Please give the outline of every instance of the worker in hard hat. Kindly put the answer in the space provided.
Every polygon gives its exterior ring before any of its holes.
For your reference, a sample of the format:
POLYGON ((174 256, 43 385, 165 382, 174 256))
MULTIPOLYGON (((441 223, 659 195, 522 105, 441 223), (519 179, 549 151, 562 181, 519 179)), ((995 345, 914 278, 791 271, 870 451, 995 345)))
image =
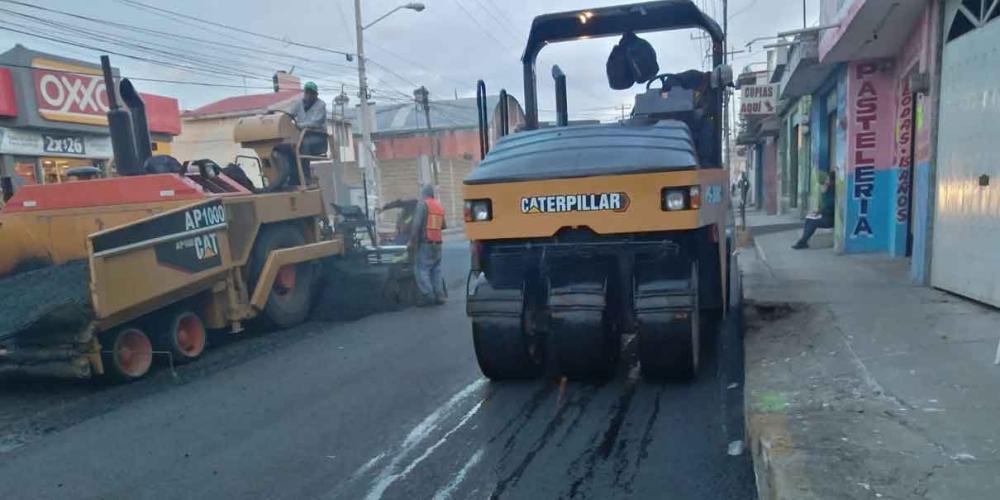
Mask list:
POLYGON ((327 113, 325 103, 318 98, 318 87, 314 82, 310 81, 304 84, 302 98, 294 102, 290 111, 300 129, 312 129, 323 134, 306 134, 302 142, 301 153, 318 156, 325 155, 327 147, 326 128, 327 113))
POLYGON ((417 305, 445 304, 446 293, 441 273, 442 247, 442 232, 445 227, 445 211, 440 202, 435 198, 434 187, 426 184, 421 190, 421 199, 417 204, 411 225, 411 235, 408 245, 414 266, 415 279, 419 294, 417 305))

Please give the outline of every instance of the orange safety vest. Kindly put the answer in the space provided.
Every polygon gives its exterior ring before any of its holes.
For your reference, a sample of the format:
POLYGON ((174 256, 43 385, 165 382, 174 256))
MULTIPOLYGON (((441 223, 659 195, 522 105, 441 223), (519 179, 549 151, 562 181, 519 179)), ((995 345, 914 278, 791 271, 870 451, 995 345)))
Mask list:
POLYGON ((443 207, 437 199, 433 198, 426 198, 424 201, 427 207, 426 230, 426 241, 431 242, 440 243, 443 241, 442 236, 442 229, 444 225, 445 212, 443 207))

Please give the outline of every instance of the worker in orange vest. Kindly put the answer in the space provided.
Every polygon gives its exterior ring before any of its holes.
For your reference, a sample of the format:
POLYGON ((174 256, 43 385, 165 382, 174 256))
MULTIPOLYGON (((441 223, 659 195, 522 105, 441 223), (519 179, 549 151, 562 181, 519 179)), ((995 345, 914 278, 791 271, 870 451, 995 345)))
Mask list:
POLYGON ((417 305, 422 306, 445 303, 445 295, 444 284, 441 273, 442 245, 442 231, 445 227, 445 211, 440 202, 435 198, 434 187, 426 184, 421 190, 421 200, 417 204, 411 227, 411 237, 408 244, 412 260, 413 258, 415 278, 419 294, 417 305))

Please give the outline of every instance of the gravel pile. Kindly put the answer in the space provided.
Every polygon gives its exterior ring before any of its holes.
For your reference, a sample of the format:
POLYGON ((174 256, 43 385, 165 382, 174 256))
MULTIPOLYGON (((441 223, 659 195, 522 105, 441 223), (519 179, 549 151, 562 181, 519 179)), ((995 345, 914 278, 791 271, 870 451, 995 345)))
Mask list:
POLYGON ((0 341, 9 339, 19 332, 27 332, 32 335, 60 331, 64 333, 82 328, 93 316, 90 304, 89 285, 89 272, 86 261, 81 260, 25 272, 0 280, 0 341))

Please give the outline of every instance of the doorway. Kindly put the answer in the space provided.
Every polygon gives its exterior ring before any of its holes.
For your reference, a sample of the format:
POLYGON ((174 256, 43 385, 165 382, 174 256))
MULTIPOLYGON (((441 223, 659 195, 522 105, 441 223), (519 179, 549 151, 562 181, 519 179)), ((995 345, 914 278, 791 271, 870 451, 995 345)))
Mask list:
POLYGON ((800 127, 797 125, 793 127, 789 143, 789 151, 788 155, 789 159, 789 178, 789 189, 788 193, 789 199, 789 206, 796 209, 799 205, 799 171, 800 127))

